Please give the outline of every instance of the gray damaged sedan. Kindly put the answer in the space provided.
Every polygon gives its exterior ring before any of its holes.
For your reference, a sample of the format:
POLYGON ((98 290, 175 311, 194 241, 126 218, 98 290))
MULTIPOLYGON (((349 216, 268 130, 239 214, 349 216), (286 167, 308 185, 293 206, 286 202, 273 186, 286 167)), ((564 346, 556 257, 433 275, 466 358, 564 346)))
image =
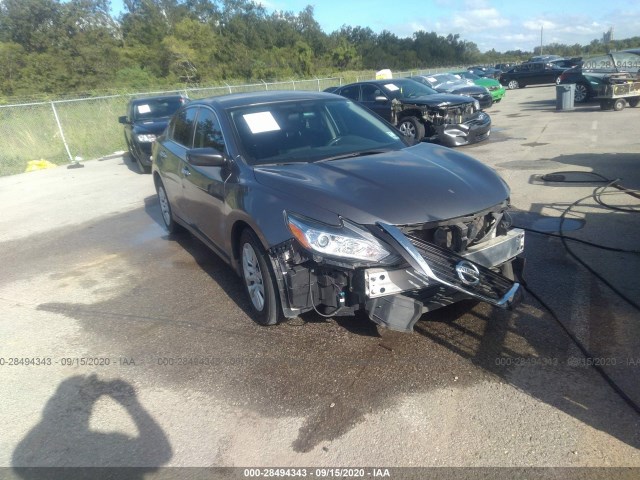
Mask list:
POLYGON ((352 315, 363 309, 375 323, 395 330, 410 331, 423 313, 468 298, 507 308, 517 300, 520 287, 513 274, 524 248, 524 231, 509 227, 509 187, 493 170, 464 154, 442 146, 427 144, 412 145, 397 129, 354 102, 332 94, 301 92, 263 92, 218 97, 192 102, 180 109, 153 148, 153 176, 165 225, 170 232, 186 228, 232 266, 243 279, 255 320, 268 326, 312 310, 327 316, 352 315))

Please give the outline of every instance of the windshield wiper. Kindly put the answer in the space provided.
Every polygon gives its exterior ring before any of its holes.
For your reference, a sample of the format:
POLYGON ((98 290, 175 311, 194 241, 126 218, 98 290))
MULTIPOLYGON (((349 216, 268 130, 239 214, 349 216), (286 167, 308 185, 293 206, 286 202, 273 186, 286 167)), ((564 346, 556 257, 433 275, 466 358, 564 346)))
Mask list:
POLYGON ((384 153, 391 151, 393 149, 374 149, 370 150, 367 150, 355 152, 352 152, 334 156, 323 158, 315 161, 312 163, 317 163, 348 158, 353 158, 384 153))

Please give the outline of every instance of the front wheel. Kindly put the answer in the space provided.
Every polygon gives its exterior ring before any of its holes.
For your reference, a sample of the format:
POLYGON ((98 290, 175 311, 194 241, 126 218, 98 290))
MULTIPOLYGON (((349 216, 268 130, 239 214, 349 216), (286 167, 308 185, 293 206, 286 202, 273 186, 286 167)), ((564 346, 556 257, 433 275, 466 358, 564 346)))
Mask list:
POLYGON ((520 88, 520 85, 518 81, 516 80, 510 80, 507 85, 508 88, 514 90, 512 89, 516 89, 520 88))
POLYGON ((274 277, 267 254, 254 232, 246 228, 241 234, 239 248, 243 279, 246 291, 249 297, 254 320, 261 325, 276 325, 282 318, 279 298, 274 277))
POLYGON ((425 127, 417 118, 413 117, 406 117, 402 119, 398 125, 398 128, 403 135, 413 139, 417 142, 421 141, 425 135, 425 127))

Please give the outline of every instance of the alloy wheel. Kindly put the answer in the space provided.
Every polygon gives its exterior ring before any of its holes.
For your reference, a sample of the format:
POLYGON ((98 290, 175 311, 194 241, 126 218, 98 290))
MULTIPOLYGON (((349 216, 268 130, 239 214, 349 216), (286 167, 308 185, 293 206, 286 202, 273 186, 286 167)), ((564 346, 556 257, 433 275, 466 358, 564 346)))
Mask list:
POLYGON ((255 250, 249 243, 245 243, 243 247, 242 256, 242 265, 244 278, 247 289, 253 305, 258 311, 262 311, 265 304, 265 292, 263 280, 263 276, 255 250))

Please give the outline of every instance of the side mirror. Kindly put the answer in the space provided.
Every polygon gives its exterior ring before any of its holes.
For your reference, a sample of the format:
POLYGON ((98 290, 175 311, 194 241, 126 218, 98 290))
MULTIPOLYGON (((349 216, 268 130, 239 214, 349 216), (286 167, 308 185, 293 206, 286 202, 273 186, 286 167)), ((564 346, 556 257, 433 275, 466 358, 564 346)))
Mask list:
POLYGON ((219 151, 210 147, 204 148, 195 148, 188 151, 186 155, 187 161, 192 165, 197 166, 220 167, 226 165, 226 157, 219 151))
POLYGON ((120 124, 125 124, 129 123, 127 117, 128 116, 120 116, 118 120, 120 124))
POLYGON ((376 102, 383 103, 387 102, 389 100, 386 97, 382 96, 376 96, 375 99, 376 102))

